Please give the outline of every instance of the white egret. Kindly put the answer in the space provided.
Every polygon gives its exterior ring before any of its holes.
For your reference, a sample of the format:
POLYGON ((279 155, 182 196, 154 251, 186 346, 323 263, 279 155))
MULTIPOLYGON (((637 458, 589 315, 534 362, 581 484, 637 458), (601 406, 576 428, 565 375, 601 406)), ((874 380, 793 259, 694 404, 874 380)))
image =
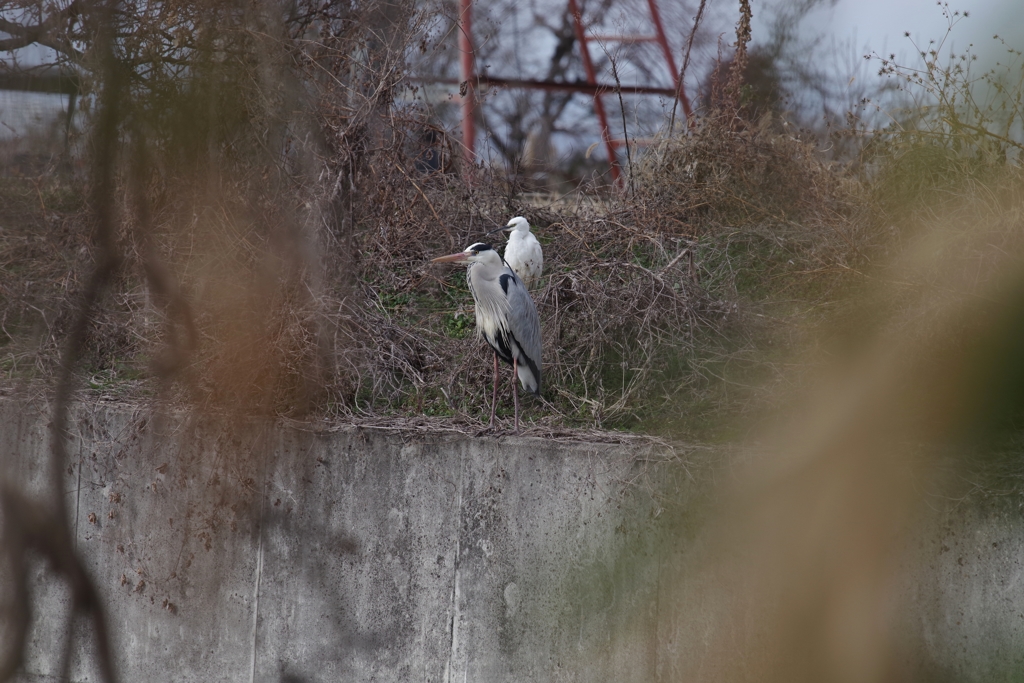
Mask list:
POLYGON ((504 260, 526 286, 528 289, 532 289, 540 279, 543 269, 543 255, 542 248, 535 235, 531 233, 528 221, 523 216, 518 216, 511 219, 507 225, 490 232, 495 232, 499 230, 511 232, 504 251, 504 260))

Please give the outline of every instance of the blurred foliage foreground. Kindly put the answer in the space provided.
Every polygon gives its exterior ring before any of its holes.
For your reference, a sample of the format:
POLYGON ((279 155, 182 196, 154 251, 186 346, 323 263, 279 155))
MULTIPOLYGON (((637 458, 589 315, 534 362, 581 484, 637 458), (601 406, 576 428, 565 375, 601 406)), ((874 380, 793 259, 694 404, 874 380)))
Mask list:
MULTIPOLYGON (((723 503, 720 526, 709 525, 707 574, 724 578, 731 590, 714 590, 670 554, 657 604, 614 598, 632 611, 624 643, 655 621, 660 633, 692 634, 705 656, 679 665, 680 680, 912 680, 894 668, 902 653, 891 644, 893 573, 942 464, 963 465, 950 499, 982 489, 1024 506, 1021 450, 1024 409, 1024 175, 1020 170, 1023 88, 1019 53, 1007 47, 1010 63, 976 75, 973 56, 926 48, 913 68, 882 59, 882 72, 908 96, 879 130, 851 124, 857 154, 840 164, 792 132, 778 111, 753 111, 740 81, 730 77, 731 96, 630 161, 625 190, 586 186, 556 198, 530 195, 518 177, 484 168, 458 168, 452 142, 421 107, 398 101, 405 57, 418 47, 425 21, 411 6, 295 3, 284 21, 259 3, 180 3, 157 17, 112 14, 63 45, 95 44, 66 53, 84 73, 83 132, 38 176, 0 176, 0 366, 4 394, 42 392, 56 384, 49 500, 1 490, 9 557, 47 556, 104 635, 102 607, 77 556, 65 504, 70 385, 108 396, 164 401, 206 411, 301 417, 420 420, 472 432, 482 428, 490 396, 491 354, 473 335, 472 301, 462 271, 429 267, 430 257, 459 250, 515 215, 526 215, 544 245, 546 273, 535 294, 544 332, 544 396, 524 403, 529 434, 552 434, 571 426, 627 429, 705 440, 772 434, 743 455, 760 464, 723 503), (710 630, 702 619, 710 610, 721 612, 710 630)), ((655 518, 679 537, 703 532, 704 525, 667 485, 655 518)), ((109 652, 98 635, 103 680, 114 680, 109 652)), ((16 573, 16 595, 28 596, 32 572, 16 573)), ((658 558, 627 547, 629 568, 658 558)), ((23 599, 18 625, 26 634, 30 609, 23 599)), ((0 667, 0 679, 18 668, 16 655, 0 667)), ((638 458, 639 482, 651 464, 638 458)), ((682 459, 673 476, 691 476, 682 459)))
POLYGON ((543 399, 527 401, 526 420, 536 430, 569 427, 628 429, 717 441, 786 404, 811 371, 876 337, 899 335, 926 350, 960 344, 969 331, 947 320, 950 310, 984 293, 1013 270, 1020 259, 1024 181, 1017 164, 1020 88, 994 72, 975 78, 960 58, 912 69, 885 62, 883 71, 920 97, 883 130, 860 131, 860 156, 852 163, 825 162, 815 147, 793 135, 776 112, 746 118, 738 95, 731 109, 708 111, 632 161, 626 190, 585 186, 557 198, 528 193, 519 178, 487 168, 458 168, 452 143, 419 106, 398 101, 404 58, 426 20, 411 9, 365 9, 366 16, 321 16, 278 26, 267 17, 227 4, 203 17, 202 41, 174 44, 176 61, 155 59, 145 40, 112 43, 107 62, 79 59, 96 81, 83 99, 87 128, 71 147, 77 166, 61 155, 38 177, 0 177, 0 369, 7 384, 30 391, 55 375, 74 312, 98 253, 96 225, 112 220, 117 267, 88 327, 78 385, 109 396, 154 397, 199 406, 287 416, 442 417, 470 429, 482 425, 490 395, 491 354, 473 335, 472 301, 462 271, 428 266, 429 258, 461 249, 516 214, 527 216, 545 247, 545 277, 534 294, 544 329, 543 399))

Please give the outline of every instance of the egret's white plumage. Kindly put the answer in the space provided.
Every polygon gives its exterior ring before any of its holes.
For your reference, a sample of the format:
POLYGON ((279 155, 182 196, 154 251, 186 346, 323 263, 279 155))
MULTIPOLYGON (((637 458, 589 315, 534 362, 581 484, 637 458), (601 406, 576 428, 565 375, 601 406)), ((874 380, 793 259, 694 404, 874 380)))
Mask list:
POLYGON ((543 255, 542 248, 535 235, 531 233, 528 221, 523 216, 518 216, 511 219, 507 225, 501 229, 510 232, 509 238, 504 251, 504 260, 528 288, 532 289, 540 279, 543 269, 543 255))
MULTIPOLYGON (((491 427, 494 421, 498 374, 498 358, 513 366, 514 372, 526 390, 539 395, 541 376, 541 343, 539 319, 536 308, 523 282, 489 244, 477 243, 458 253, 434 259, 433 262, 451 262, 468 263, 467 280, 474 299, 477 331, 494 351, 494 388, 491 411, 491 427)), ((518 432, 518 395, 513 376, 513 389, 516 407, 515 424, 518 432)))

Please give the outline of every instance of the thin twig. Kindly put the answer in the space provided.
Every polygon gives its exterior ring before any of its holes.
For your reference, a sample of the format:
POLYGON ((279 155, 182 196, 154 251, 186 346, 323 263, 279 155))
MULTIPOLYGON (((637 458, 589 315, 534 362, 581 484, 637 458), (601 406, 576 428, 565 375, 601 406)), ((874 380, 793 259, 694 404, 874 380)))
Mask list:
MULTIPOLYGON (((694 20, 694 24, 689 36, 682 66, 677 81, 677 91, 674 99, 670 121, 669 134, 670 140, 674 132, 674 124, 678 105, 683 91, 685 74, 689 64, 693 42, 704 13, 707 0, 701 0, 698 10, 694 20)), ((687 121, 690 126, 692 122, 687 121)))

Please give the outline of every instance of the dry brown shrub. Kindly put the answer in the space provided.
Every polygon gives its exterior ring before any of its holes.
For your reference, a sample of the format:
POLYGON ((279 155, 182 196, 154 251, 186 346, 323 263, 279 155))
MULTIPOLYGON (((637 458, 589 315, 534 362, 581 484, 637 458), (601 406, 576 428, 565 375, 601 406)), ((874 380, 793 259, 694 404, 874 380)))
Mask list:
MULTIPOLYGON (((168 116, 126 130, 128 140, 153 140, 146 153, 125 148, 119 183, 120 244, 127 257, 114 293, 96 314, 85 368, 96 391, 152 391, 195 405, 282 415, 442 416, 477 425, 490 399, 491 354, 473 337, 472 302, 461 272, 428 267, 430 257, 462 249, 514 215, 526 215, 545 244, 547 276, 534 294, 541 316, 545 352, 543 402, 528 404, 528 417, 546 425, 640 426, 701 401, 712 411, 735 402, 740 390, 715 391, 734 366, 746 373, 760 367, 765 292, 830 278, 857 254, 850 190, 808 147, 767 127, 728 131, 714 116, 648 155, 635 174, 636 194, 626 196, 584 189, 544 206, 525 198, 518 180, 484 169, 452 169, 454 145, 420 108, 396 101, 405 46, 415 37, 416 15, 359 17, 318 40, 260 32, 258 18, 243 13, 239 45, 253 57, 228 68, 214 62, 168 116), (189 312, 153 290, 152 261, 165 263, 189 312), (417 162, 426 141, 445 161, 433 172, 417 162), (201 131, 187 124, 189 110, 210 114, 201 131), (399 25, 401 30, 376 32, 374 40, 358 27, 399 25), (807 279, 791 278, 795 269, 813 273, 807 279)), ((52 369, 57 343, 32 347, 20 331, 18 376, 29 358, 44 378, 52 369)), ((79 206, 64 214, 78 241, 88 244, 88 214, 79 206)), ((75 276, 41 298, 68 302, 77 285, 75 276)), ((46 256, 48 274, 61 271, 60 251, 46 256)), ((60 340, 60 326, 46 322, 45 339, 60 340)))
POLYGON ((700 118, 692 134, 665 141, 648 155, 637 171, 638 183, 645 198, 664 212, 705 225, 749 226, 766 222, 805 221, 821 214, 841 215, 848 212, 854 196, 850 185, 837 170, 824 161, 813 146, 787 133, 776 131, 771 116, 764 117, 759 125, 750 125, 732 131, 725 116, 710 115, 700 118))
MULTIPOLYGON (((199 341, 172 395, 204 405, 289 415, 314 413, 364 416, 442 415, 466 424, 478 424, 490 399, 491 355, 473 336, 472 301, 461 272, 427 266, 430 257, 462 249, 514 215, 526 215, 545 244, 547 275, 533 295, 541 313, 545 358, 543 403, 529 403, 528 417, 544 425, 639 426, 699 401, 711 412, 737 399, 735 387, 727 396, 715 390, 724 366, 755 365, 763 322, 738 303, 746 294, 736 280, 761 253, 759 247, 740 257, 730 251, 743 240, 761 240, 775 249, 770 262, 783 269, 794 254, 814 252, 813 231, 761 221, 728 238, 706 218, 681 209, 657 185, 672 183, 671 169, 646 176, 636 197, 603 198, 582 194, 545 206, 525 202, 512 181, 480 171, 469 182, 457 175, 417 171, 411 143, 422 124, 412 111, 397 128, 380 129, 371 153, 347 177, 356 189, 346 206, 353 227, 349 237, 329 229, 332 207, 321 200, 322 185, 295 188, 268 180, 278 171, 265 164, 217 181, 215 191, 196 179, 163 175, 150 183, 151 240, 178 278, 193 310, 199 341)), ((125 379, 152 376, 167 348, 168 320, 142 286, 141 246, 128 223, 123 236, 130 257, 116 294, 98 315, 89 370, 99 391, 123 391, 133 386, 125 379)), ((759 266, 766 278, 779 275, 768 262, 759 266)), ((125 199, 122 214, 133 217, 132 201, 125 199)), ((508 392, 508 371, 502 370, 503 393, 508 392)))
MULTIPOLYGON (((706 381, 687 366, 700 343, 695 339, 718 326, 729 305, 708 294, 700 284, 692 240, 681 227, 669 232, 660 221, 644 222, 644 211, 624 208, 617 202, 566 201, 540 206, 524 203, 520 195, 504 193, 508 180, 484 176, 469 184, 447 175, 419 178, 404 170, 412 182, 387 184, 394 190, 376 215, 368 216, 358 235, 364 304, 352 313, 361 333, 347 340, 361 350, 359 411, 368 412, 412 410, 476 421, 485 414, 490 392, 491 352, 473 336, 472 301, 461 271, 428 266, 429 257, 458 250, 473 242, 492 240, 484 234, 516 215, 526 215, 545 246, 545 278, 532 294, 540 312, 544 350, 544 401, 529 416, 547 425, 632 425, 668 407, 687 387, 706 381)), ((503 394, 508 391, 508 371, 502 369, 503 394)))

